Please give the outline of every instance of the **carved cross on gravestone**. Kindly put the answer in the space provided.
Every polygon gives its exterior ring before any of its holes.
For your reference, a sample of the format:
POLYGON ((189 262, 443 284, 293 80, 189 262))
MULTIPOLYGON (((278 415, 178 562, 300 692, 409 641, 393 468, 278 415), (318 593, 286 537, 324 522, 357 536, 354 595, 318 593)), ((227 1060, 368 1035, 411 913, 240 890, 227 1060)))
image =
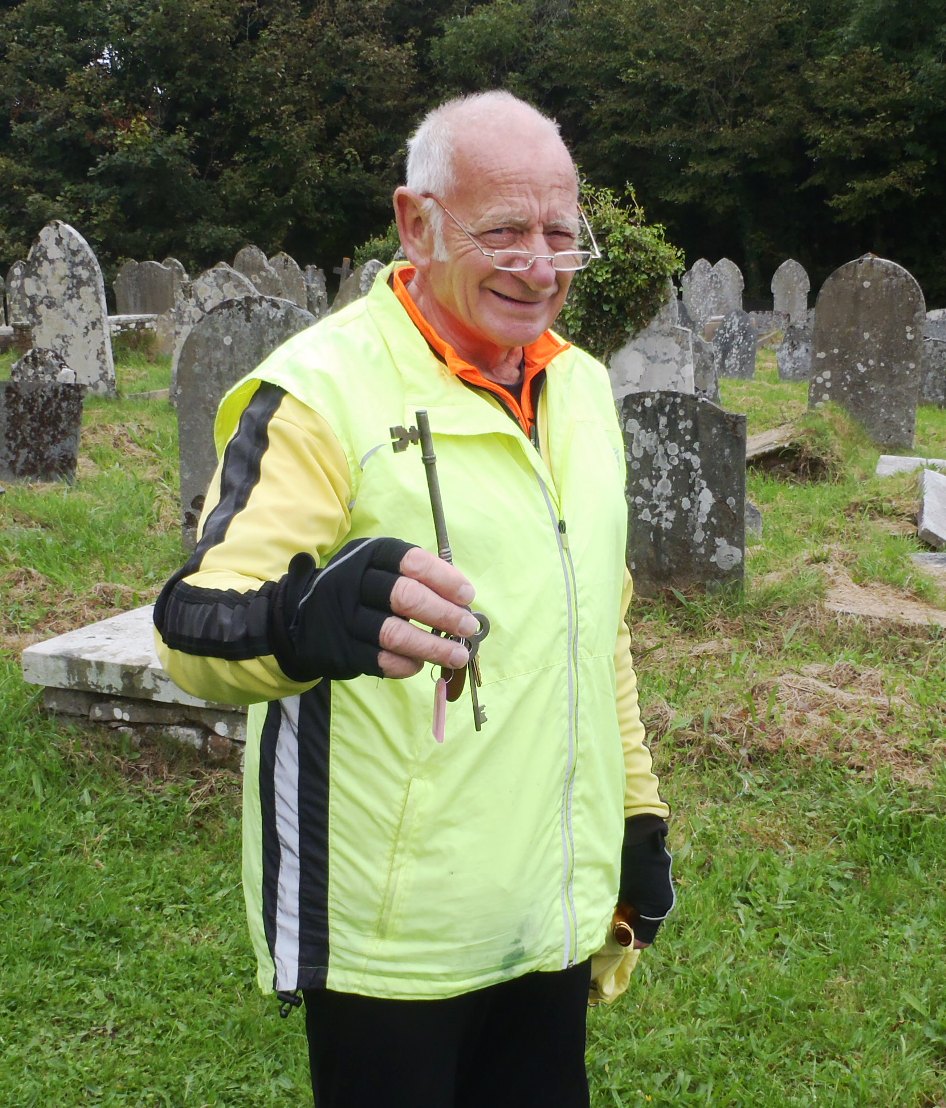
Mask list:
POLYGON ((351 275, 352 270, 350 258, 344 257, 341 266, 333 268, 333 274, 339 275, 339 286, 351 275))

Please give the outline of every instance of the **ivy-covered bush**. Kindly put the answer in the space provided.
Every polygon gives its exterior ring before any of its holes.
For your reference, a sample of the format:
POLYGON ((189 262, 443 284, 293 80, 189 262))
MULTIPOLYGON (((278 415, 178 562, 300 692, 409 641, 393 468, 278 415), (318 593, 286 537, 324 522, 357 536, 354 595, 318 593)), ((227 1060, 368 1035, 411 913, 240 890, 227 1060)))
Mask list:
POLYGON ((371 237, 355 249, 353 261, 355 266, 362 265, 371 259, 387 264, 397 258, 400 245, 396 221, 392 220, 388 226, 382 234, 371 237))
POLYGON ((668 280, 683 271, 684 263, 683 252, 666 240, 663 225, 646 223, 644 211, 629 184, 620 198, 610 189, 583 185, 581 197, 582 205, 594 232, 602 257, 576 275, 557 326, 568 338, 604 361, 652 319, 663 302, 668 280))

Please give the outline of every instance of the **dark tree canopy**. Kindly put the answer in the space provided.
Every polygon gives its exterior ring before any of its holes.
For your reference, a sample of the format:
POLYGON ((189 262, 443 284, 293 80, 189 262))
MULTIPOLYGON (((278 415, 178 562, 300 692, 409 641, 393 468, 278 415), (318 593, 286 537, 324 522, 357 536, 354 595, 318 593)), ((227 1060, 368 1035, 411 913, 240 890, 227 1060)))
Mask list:
POLYGON ((54 216, 71 222, 89 239, 111 274, 124 258, 178 257, 194 269, 231 257, 247 242, 330 268, 390 223, 390 194, 400 178, 404 139, 424 110, 452 93, 502 85, 557 116, 589 182, 621 193, 630 181, 641 204, 692 261, 726 255, 743 267, 749 299, 767 299, 770 274, 788 255, 803 262, 817 285, 833 268, 868 250, 892 257, 917 275, 931 304, 946 303, 946 182, 939 162, 946 145, 946 29, 939 0, 826 0, 808 7, 789 0, 696 0, 683 6, 650 0, 195 0, 25 0, 0 6, 0 271, 25 252, 41 225, 54 216))

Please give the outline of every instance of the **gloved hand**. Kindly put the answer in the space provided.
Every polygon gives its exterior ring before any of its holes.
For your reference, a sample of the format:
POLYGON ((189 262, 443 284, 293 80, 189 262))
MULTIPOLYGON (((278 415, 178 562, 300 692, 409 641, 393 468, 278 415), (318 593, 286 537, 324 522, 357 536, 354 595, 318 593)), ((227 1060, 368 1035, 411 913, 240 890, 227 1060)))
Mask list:
POLYGON ((666 822, 657 815, 644 814, 626 818, 622 851, 619 902, 633 907, 640 915, 634 926, 635 938, 644 943, 652 943, 661 923, 673 908, 675 899, 671 868, 671 857, 665 845, 668 828, 666 822))
POLYGON ((320 570, 309 553, 297 553, 291 560, 288 572, 278 581, 268 629, 274 654, 283 672, 293 681, 308 682, 321 678, 343 680, 366 674, 381 677, 379 637, 384 620, 392 614, 390 600, 403 557, 412 545, 391 537, 350 541, 320 570))

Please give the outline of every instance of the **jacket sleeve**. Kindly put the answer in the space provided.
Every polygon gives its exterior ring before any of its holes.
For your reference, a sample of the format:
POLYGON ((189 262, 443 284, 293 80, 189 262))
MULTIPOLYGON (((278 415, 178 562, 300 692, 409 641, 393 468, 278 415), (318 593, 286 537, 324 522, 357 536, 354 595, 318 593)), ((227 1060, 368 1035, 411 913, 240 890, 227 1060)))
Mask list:
POLYGON ((632 585, 630 573, 626 571, 622 599, 622 616, 620 620, 615 655, 615 664, 617 687, 617 710, 623 745, 625 769, 625 817, 652 813, 666 819, 670 813, 669 806, 661 800, 658 790, 658 780, 652 769, 652 758, 645 741, 645 731, 640 716, 636 678, 630 650, 630 633, 625 620, 632 593, 632 585))
POLYGON ((350 527, 351 476, 347 458, 327 422, 298 399, 265 382, 254 393, 224 451, 209 488, 195 553, 165 586, 155 606, 156 646, 162 665, 180 688, 210 701, 244 704, 290 696, 310 686, 291 681, 280 669, 273 654, 269 622, 276 586, 296 552, 307 551, 320 563, 326 553, 339 545, 350 527))

